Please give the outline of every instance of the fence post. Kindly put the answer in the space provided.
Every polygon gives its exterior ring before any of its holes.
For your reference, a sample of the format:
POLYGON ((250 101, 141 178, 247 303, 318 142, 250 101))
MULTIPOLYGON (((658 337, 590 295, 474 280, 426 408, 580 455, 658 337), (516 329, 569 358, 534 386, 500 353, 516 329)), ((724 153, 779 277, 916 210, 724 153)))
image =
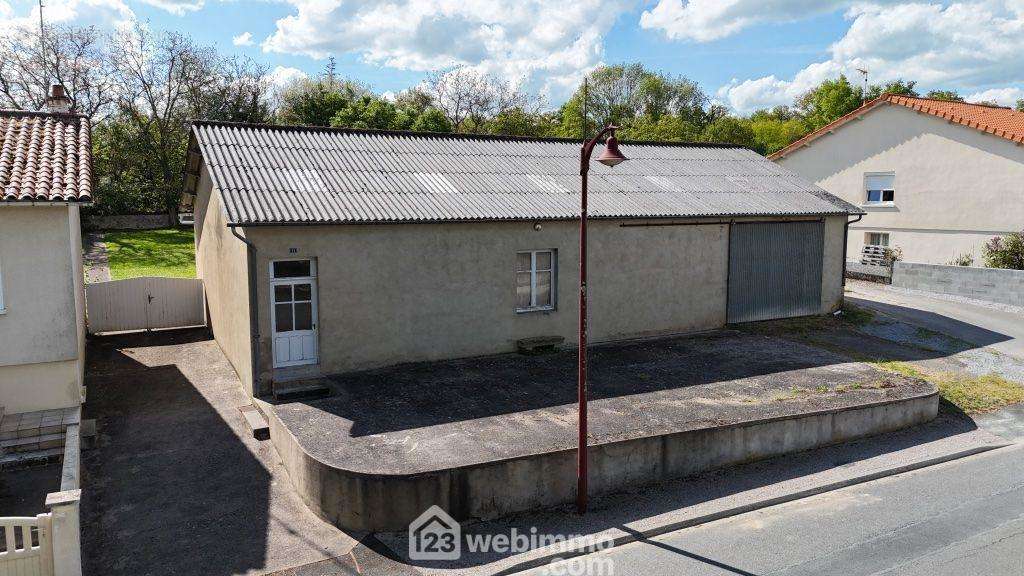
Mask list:
POLYGON ((50 510, 51 520, 51 541, 53 549, 53 562, 54 576, 82 576, 81 558, 79 505, 81 496, 81 489, 76 489, 47 494, 46 505, 50 510))

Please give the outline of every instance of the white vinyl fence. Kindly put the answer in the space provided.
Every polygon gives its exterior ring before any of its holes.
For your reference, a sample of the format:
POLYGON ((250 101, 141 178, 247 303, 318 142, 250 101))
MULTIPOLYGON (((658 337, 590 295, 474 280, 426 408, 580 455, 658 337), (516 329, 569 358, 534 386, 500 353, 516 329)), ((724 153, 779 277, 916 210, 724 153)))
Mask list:
POLYGON ((170 328, 205 325, 205 306, 203 284, 201 279, 153 277, 134 278, 89 284, 86 288, 87 311, 89 332, 93 333, 170 328))
POLYGON ((0 576, 50 576, 54 575, 52 545, 50 540, 51 528, 51 514, 40 514, 35 517, 0 517, 0 528, 3 532, 3 539, 0 543, 4 548, 0 553, 0 576))
POLYGON ((60 491, 48 494, 45 503, 50 512, 32 517, 0 517, 0 529, 3 533, 0 539, 0 576, 82 576, 80 526, 80 425, 67 425, 65 436, 64 457, 61 473, 60 491))

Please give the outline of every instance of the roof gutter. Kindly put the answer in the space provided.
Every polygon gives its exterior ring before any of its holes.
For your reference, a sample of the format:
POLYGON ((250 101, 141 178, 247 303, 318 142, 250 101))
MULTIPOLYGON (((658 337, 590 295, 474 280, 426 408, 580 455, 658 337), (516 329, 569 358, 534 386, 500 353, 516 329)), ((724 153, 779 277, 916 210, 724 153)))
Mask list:
POLYGON ((243 236, 232 225, 231 233, 246 245, 247 253, 249 303, 251 362, 251 397, 257 397, 259 392, 260 342, 257 286, 256 277, 257 266, 256 261, 256 255, 257 249, 253 243, 243 236))
MULTIPOLYGON (((337 221, 230 222, 225 225, 230 228, 242 228, 275 226, 283 227, 337 226, 382 225, 445 224, 486 223, 559 222, 574 222, 579 216, 546 216, 540 217, 476 218, 450 219, 425 219, 337 221)), ((600 220, 613 221, 617 220, 636 221, 708 220, 713 219, 728 221, 739 218, 757 218, 765 220, 792 219, 819 219, 825 217, 850 215, 855 213, 845 210, 833 212, 791 213, 762 213, 654 216, 621 215, 605 216, 587 216, 591 220, 600 220)))

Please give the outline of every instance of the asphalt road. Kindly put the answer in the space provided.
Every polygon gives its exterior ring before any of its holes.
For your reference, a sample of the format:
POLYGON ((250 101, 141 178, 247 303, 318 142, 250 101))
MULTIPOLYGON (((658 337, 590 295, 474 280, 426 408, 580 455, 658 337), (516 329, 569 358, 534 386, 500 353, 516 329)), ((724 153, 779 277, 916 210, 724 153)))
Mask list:
POLYGON ((883 312, 901 321, 943 333, 977 345, 985 346, 999 352, 1024 359, 1024 316, 997 306, 989 307, 946 299, 902 292, 885 286, 868 282, 847 280, 847 297, 850 302, 883 312))
POLYGON ((536 574, 643 575, 647 576, 760 575, 852 576, 892 574, 930 576, 1019 576, 1024 573, 1024 446, 1015 446, 884 479, 629 544, 530 572, 536 574))

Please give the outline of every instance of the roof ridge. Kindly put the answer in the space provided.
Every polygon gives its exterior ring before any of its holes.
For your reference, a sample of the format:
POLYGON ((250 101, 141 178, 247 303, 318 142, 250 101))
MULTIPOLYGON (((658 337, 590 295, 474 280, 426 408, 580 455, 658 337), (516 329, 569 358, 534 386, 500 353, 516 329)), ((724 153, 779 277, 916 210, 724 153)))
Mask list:
MULTIPOLYGON (((574 138, 483 134, 379 129, 365 129, 345 127, 334 127, 303 125, 237 122, 213 120, 192 120, 193 126, 213 126, 271 130, 339 133, 414 137, 419 138, 434 138, 518 142, 544 142, 582 144, 582 139, 574 138)), ((642 140, 620 140, 620 144, 678 147, 694 147, 750 149, 739 144, 716 142, 642 140)))
POLYGON ((937 102, 949 104, 956 104, 989 108, 994 109, 1008 110, 1009 112, 1019 113, 1009 106, 1005 106, 997 104, 973 102, 948 100, 944 99, 921 96, 910 96, 902 94, 888 94, 889 97, 894 98, 900 98, 933 102, 937 102))
POLYGON ((10 109, 0 108, 0 117, 26 117, 24 116, 41 117, 70 118, 89 121, 89 119, 86 115, 75 112, 59 112, 37 111, 10 109))

